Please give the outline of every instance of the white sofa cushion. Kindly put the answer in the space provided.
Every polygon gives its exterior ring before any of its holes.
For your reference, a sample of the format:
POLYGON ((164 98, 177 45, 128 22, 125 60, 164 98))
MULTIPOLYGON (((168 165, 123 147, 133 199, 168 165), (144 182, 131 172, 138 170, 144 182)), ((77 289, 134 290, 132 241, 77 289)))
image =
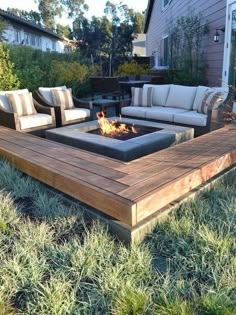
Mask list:
POLYGON ((27 89, 22 89, 20 90, 3 91, 0 91, 0 107, 1 107, 5 110, 9 112, 12 112, 12 108, 7 98, 6 94, 14 93, 17 94, 25 94, 29 93, 29 90, 27 89))
POLYGON ((196 94, 197 88, 198 87, 194 87, 175 85, 171 85, 167 100, 165 106, 170 107, 180 108, 188 110, 192 110, 193 106, 193 102, 196 94))
POLYGON ((44 98, 50 105, 53 105, 53 100, 51 90, 54 89, 61 90, 65 90, 68 88, 65 86, 61 86, 57 87, 39 87, 38 89, 40 93, 44 98))
POLYGON ((18 116, 23 116, 28 115, 37 114, 37 113, 34 106, 32 95, 32 93, 26 93, 22 94, 16 93, 8 93, 10 94, 6 94, 8 100, 10 104, 12 109, 11 111, 18 114, 18 116))
POLYGON ((207 115, 200 113, 195 112, 197 111, 185 111, 187 112, 175 114, 174 117, 174 121, 175 123, 179 123, 187 125, 200 126, 206 126, 207 124, 207 115))
POLYGON ((144 87, 152 87, 153 89, 152 100, 152 104, 153 106, 157 105, 160 106, 164 106, 166 105, 166 101, 169 93, 170 87, 171 85, 170 84, 166 85, 157 85, 145 84, 144 87))
POLYGON ((206 86, 198 86, 197 89, 193 104, 193 110, 197 111, 198 108, 202 102, 203 99, 208 91, 212 90, 212 89, 206 86))
POLYGON ((53 102, 54 105, 59 105, 63 107, 65 109, 70 109, 74 108, 74 104, 72 95, 72 91, 70 87, 69 89, 62 90, 54 89, 51 90, 53 102))
POLYGON ((140 88, 133 87, 131 88, 132 96, 131 105, 133 106, 150 107, 152 106, 152 91, 153 91, 152 87, 148 87, 140 88))
POLYGON ((121 115, 131 116, 136 117, 142 118, 146 118, 146 111, 147 107, 131 106, 125 106, 127 107, 122 107, 121 110, 121 115))
POLYGON ((147 108, 146 111, 146 119, 151 119, 167 121, 172 122, 174 121, 174 115, 178 113, 182 113, 187 111, 186 110, 177 108, 165 107, 158 106, 154 106, 151 108, 147 108))
POLYGON ((47 114, 38 113, 38 114, 23 116, 19 117, 20 127, 22 130, 25 129, 36 127, 44 126, 45 125, 52 124, 52 116, 47 114))
POLYGON ((71 121, 77 119, 82 119, 90 117, 90 110, 85 108, 71 108, 73 109, 68 109, 64 111, 65 115, 65 120, 67 121, 71 121))

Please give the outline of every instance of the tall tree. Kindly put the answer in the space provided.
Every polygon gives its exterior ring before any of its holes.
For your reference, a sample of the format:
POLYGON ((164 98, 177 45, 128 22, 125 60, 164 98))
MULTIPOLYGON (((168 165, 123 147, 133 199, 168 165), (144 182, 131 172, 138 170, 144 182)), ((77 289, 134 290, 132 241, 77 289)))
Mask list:
POLYGON ((14 14, 32 23, 39 24, 43 23, 42 22, 41 18, 40 13, 32 10, 28 12, 28 11, 17 9, 19 8, 7 8, 7 12, 9 12, 14 14))
POLYGON ((38 3, 38 7, 44 26, 49 29, 54 30, 55 30, 55 17, 59 16, 60 18, 63 12, 67 12, 69 18, 70 17, 78 17, 78 16, 82 17, 84 13, 84 11, 88 10, 88 6, 86 5, 85 0, 35 0, 36 3, 38 3))

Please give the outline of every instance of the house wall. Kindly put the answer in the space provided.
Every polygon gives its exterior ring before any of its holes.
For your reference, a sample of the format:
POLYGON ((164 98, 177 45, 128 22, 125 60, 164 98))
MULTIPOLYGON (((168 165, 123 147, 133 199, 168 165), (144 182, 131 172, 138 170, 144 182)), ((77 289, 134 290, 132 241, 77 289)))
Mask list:
POLYGON ((4 37, 9 44, 23 45, 30 46, 34 48, 40 49, 44 51, 56 51, 61 53, 64 52, 64 47, 63 42, 54 37, 49 34, 44 33, 26 26, 18 25, 20 24, 12 23, 8 22, 6 30, 4 32, 4 37))
POLYGON ((172 0, 162 11, 162 0, 155 0, 149 25, 146 36, 147 55, 151 56, 155 48, 160 48, 162 40, 168 33, 168 28, 175 22, 178 17, 189 15, 190 10, 195 15, 201 14, 203 22, 208 24, 209 30, 208 34, 204 37, 204 51, 206 58, 206 62, 208 66, 207 72, 208 86, 217 86, 221 85, 223 61, 224 41, 224 34, 219 30, 220 38, 219 43, 214 43, 213 38, 217 27, 218 29, 225 25, 226 11, 226 0, 172 0))

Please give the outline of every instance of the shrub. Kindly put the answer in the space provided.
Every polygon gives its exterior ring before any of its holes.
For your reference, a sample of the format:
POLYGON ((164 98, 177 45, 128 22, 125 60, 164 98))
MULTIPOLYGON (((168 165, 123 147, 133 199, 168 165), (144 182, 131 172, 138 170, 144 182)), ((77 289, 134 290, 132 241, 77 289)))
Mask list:
POLYGON ((20 83, 17 76, 14 72, 14 64, 10 61, 9 54, 7 47, 0 43, 0 90, 13 90, 18 88, 20 83))
POLYGON ((141 65, 134 61, 131 62, 122 64, 119 66, 116 74, 119 75, 139 75, 147 73, 148 65, 141 65))
POLYGON ((53 86, 66 84, 68 87, 72 87, 74 95, 81 96, 87 94, 89 89, 88 80, 89 76, 98 73, 97 67, 81 64, 78 60, 81 58, 77 52, 69 53, 44 52, 27 46, 9 46, 11 60, 14 60, 16 73, 19 78, 21 88, 27 88, 33 92, 40 86, 53 86))

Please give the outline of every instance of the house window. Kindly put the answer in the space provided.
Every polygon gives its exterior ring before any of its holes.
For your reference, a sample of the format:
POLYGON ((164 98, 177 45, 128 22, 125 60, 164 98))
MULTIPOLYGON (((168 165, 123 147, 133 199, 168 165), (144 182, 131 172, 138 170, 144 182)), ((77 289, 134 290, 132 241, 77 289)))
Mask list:
POLYGON ((31 35, 31 39, 30 44, 33 46, 35 46, 36 42, 35 36, 33 35, 31 35))
POLYGON ((162 0, 162 9, 166 8, 166 6, 172 1, 170 0, 162 0))
POLYGON ((25 33, 24 36, 24 43, 27 45, 29 45, 30 41, 30 37, 29 34, 25 33))
POLYGON ((55 51, 56 51, 56 42, 54 41, 52 41, 52 50, 55 51))
POLYGON ((15 41, 16 43, 20 43, 21 41, 20 31, 17 31, 16 29, 15 34, 15 41))
POLYGON ((169 36, 165 36, 163 39, 163 65, 165 66, 169 65, 169 36))

